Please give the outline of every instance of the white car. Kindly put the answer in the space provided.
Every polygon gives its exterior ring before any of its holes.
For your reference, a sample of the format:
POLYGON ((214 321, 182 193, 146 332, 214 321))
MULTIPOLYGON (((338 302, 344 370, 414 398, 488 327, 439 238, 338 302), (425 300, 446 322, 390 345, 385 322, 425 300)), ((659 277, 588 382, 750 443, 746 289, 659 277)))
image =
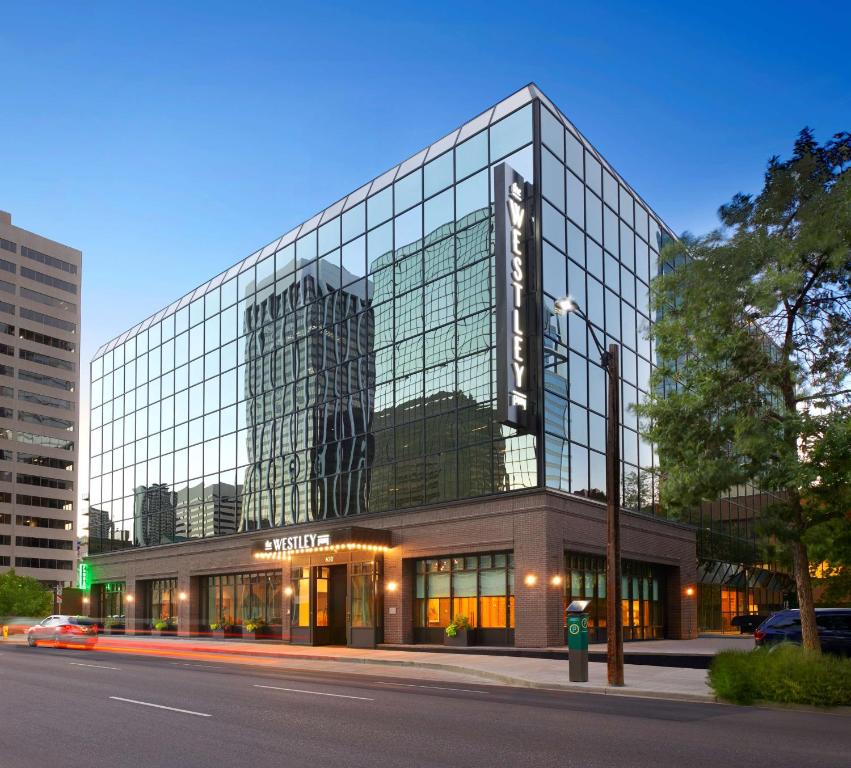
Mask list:
POLYGON ((97 625, 95 621, 86 617, 62 615, 52 615, 26 630, 27 643, 31 648, 40 645, 50 645, 54 647, 83 647, 90 650, 97 642, 97 625))

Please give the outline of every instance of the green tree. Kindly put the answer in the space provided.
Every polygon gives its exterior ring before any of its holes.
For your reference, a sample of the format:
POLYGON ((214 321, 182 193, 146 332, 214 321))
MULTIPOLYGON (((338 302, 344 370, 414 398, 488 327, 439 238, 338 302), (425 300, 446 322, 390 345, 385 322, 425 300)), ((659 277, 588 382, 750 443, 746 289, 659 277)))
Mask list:
POLYGON ((671 513, 687 510, 745 483, 775 494, 775 502, 760 516, 761 531, 787 553, 792 563, 800 607, 804 647, 818 650, 808 548, 826 532, 839 541, 851 520, 848 515, 851 471, 849 376, 851 358, 851 135, 842 133, 820 146, 806 128, 798 137, 790 160, 770 159, 761 192, 756 197, 739 194, 719 211, 723 228, 699 239, 685 235, 662 252, 666 267, 652 285, 652 302, 658 318, 653 330, 659 366, 653 374, 653 393, 640 409, 647 434, 658 446, 662 478, 660 504, 671 513))
POLYGON ((40 617, 49 614, 52 608, 53 598, 52 592, 47 589, 37 580, 30 577, 18 576, 13 569, 0 576, 0 616, 25 616, 40 617))

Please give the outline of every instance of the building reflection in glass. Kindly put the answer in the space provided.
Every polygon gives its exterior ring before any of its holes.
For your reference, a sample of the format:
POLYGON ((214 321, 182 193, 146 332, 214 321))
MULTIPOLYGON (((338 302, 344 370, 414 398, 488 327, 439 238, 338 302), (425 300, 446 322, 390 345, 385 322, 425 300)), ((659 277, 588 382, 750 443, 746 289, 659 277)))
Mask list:
POLYGON ((537 485, 537 439, 495 423, 491 177, 494 164, 505 159, 533 182, 531 106, 399 177, 332 208, 315 224, 293 232, 174 303, 100 351, 92 364, 91 498, 93 507, 105 510, 115 528, 102 539, 131 539, 141 546, 398 509, 537 485))

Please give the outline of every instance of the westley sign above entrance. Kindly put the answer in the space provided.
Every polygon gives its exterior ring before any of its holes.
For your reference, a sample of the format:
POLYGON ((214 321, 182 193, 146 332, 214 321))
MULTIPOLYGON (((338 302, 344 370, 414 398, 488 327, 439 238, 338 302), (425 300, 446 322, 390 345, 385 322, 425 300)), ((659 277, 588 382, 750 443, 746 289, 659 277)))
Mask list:
POLYGON ((527 202, 531 197, 529 187, 521 176, 504 162, 495 168, 495 246, 496 268, 497 403, 499 422, 522 429, 528 429, 531 421, 530 394, 531 354, 528 298, 530 289, 529 284, 527 234, 529 228, 527 202))
POLYGON ((284 536, 271 536, 262 541, 255 542, 253 546, 254 557, 258 559, 287 559, 294 554, 314 552, 332 552, 350 550, 365 550, 373 552, 384 551, 390 547, 391 535, 389 531, 350 526, 320 533, 307 533, 284 536))
POLYGON ((302 534, 304 535, 282 537, 267 539, 264 543, 263 550, 267 552, 279 552, 296 551, 330 545, 330 534, 302 534))

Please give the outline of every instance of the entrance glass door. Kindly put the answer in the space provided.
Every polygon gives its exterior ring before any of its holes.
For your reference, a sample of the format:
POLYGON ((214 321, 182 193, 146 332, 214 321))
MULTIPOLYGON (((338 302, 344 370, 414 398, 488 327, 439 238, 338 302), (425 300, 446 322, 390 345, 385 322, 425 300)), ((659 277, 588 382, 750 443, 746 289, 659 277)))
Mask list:
POLYGON ((342 564, 331 566, 318 566, 314 568, 315 600, 314 629, 313 644, 322 645, 330 644, 337 645, 346 645, 347 609, 347 566, 342 564))

